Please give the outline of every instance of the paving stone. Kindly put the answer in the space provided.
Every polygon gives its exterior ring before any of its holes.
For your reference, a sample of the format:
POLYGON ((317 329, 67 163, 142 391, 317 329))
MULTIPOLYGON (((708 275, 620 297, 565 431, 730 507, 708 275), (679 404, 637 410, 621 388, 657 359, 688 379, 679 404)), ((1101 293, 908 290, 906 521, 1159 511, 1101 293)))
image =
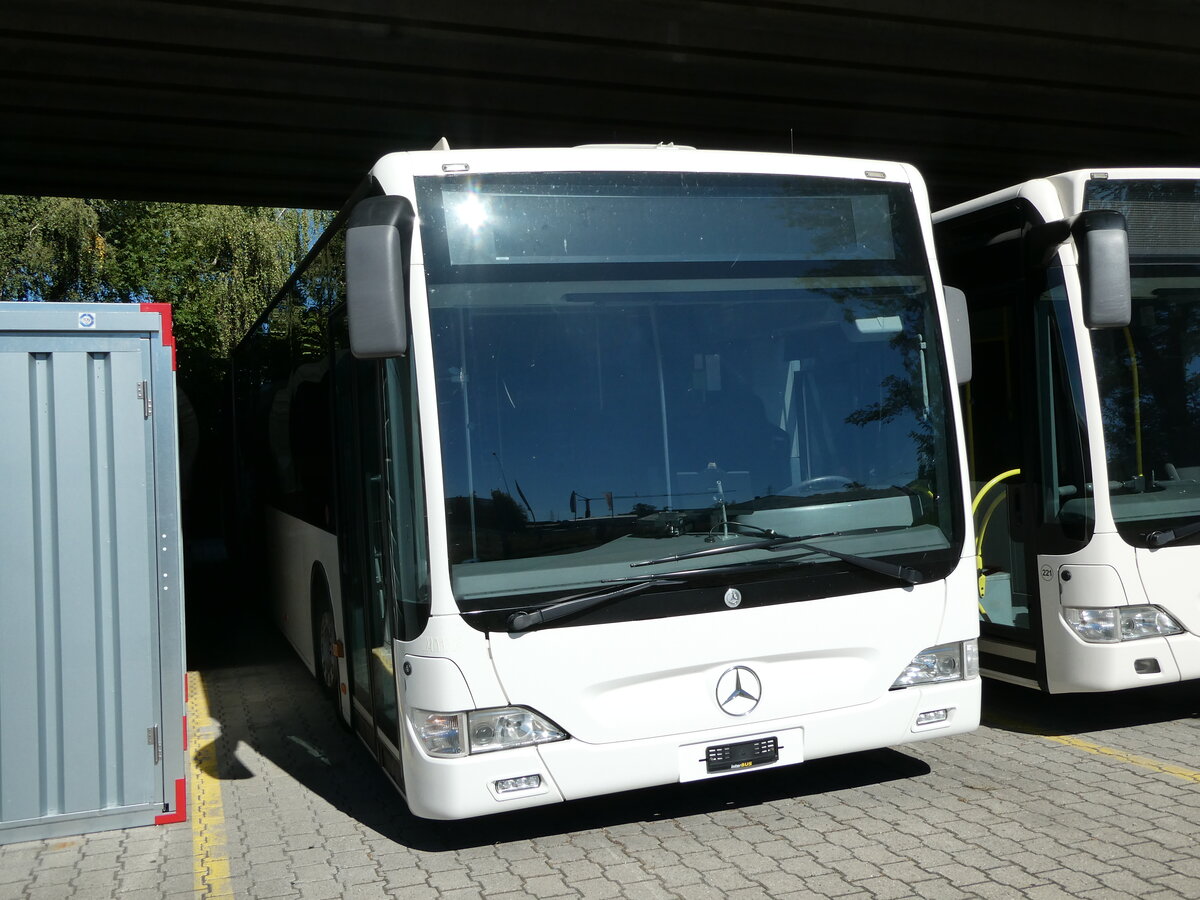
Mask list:
POLYGON ((523 881, 520 877, 510 872, 501 872, 472 877, 473 882, 489 895, 518 890, 522 887, 523 881))
POLYGON ((787 892, 800 891, 806 888, 805 880, 796 874, 783 871, 775 871, 760 874, 752 877, 752 880, 757 882, 772 896, 778 896, 787 892))
MULTIPOLYGON (((424 885, 406 887, 395 890, 388 890, 388 895, 399 900, 438 900, 437 893, 433 888, 424 885)), ((505 900, 505 898, 513 898, 522 895, 513 895, 503 894, 498 896, 493 900, 505 900)))
MULTIPOLYGON (((70 881, 71 893, 75 894, 94 888, 107 888, 110 893, 115 893, 117 885, 118 871, 112 869, 104 870, 80 870, 76 871, 75 875, 70 881)), ((0 897, 4 892, 0 890, 0 897)))
POLYGON ((380 881, 369 882, 347 885, 339 881, 343 891, 341 897, 345 900, 384 900, 389 897, 384 882, 380 881))
POLYGON ((927 900, 956 900, 969 896, 966 892, 941 878, 921 881, 912 886, 918 896, 927 900))
POLYGON ((300 897, 304 900, 337 900, 344 894, 344 886, 334 879, 324 880, 305 880, 296 882, 299 889, 300 897))
MULTIPOLYGON (((64 866, 55 868, 38 870, 34 875, 33 880, 34 886, 41 888, 66 885, 79 874, 77 868, 64 866)), ((132 879, 138 874, 125 876, 132 879)))
POLYGON ((840 875, 831 874, 805 879, 805 886, 810 890, 818 894, 829 897, 844 897, 858 892, 858 888, 846 881, 840 875))
POLYGON ((991 882, 983 884, 978 884, 963 888, 964 892, 969 896, 975 896, 992 900, 1024 900, 1025 895, 1023 891, 1008 885, 991 882))
POLYGON ((631 900, 674 900, 676 894, 657 881, 646 881, 623 886, 622 896, 631 900))
POLYGON ((898 900, 913 896, 911 884, 880 876, 855 882, 855 886, 866 891, 874 898, 878 900, 898 900))
POLYGON ((722 900, 726 895, 721 889, 707 884, 684 885, 675 890, 675 894, 682 900, 722 900))
POLYGON ((621 886, 604 878, 596 878, 574 883, 572 886, 584 900, 607 900, 611 898, 623 896, 621 886))
POLYGON ((432 887, 442 892, 461 889, 476 889, 478 885, 465 870, 455 870, 434 873, 430 874, 427 883, 432 887))
POLYGON ((121 889, 119 895, 122 900, 161 900, 163 894, 157 886, 152 888, 121 889))

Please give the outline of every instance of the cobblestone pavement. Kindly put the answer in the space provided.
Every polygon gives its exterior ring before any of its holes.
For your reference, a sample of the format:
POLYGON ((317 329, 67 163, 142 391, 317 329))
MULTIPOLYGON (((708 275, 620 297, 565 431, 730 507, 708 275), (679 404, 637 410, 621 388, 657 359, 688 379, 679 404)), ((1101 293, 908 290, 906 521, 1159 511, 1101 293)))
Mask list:
POLYGON ((660 898, 836 897, 841 898, 1145 898, 1200 897, 1200 688, 1191 685, 1105 697, 1049 698, 1002 686, 986 686, 984 728, 970 735, 710 781, 660 788, 463 823, 437 824, 412 818, 355 738, 338 727, 310 677, 277 639, 260 636, 255 658, 217 660, 200 670, 212 721, 198 724, 191 746, 204 777, 193 774, 193 818, 187 823, 0 846, 0 898, 145 898, 201 896, 332 898, 660 898))

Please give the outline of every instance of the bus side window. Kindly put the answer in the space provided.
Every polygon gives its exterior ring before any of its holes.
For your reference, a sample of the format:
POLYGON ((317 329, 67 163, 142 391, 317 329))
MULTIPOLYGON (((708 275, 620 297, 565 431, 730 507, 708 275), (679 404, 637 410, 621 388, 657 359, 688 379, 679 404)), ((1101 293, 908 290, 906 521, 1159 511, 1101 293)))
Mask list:
POLYGON ((1094 502, 1089 487, 1091 480, 1078 353, 1072 335, 1069 306, 1060 268, 1051 268, 1047 274, 1047 290, 1039 297, 1037 316, 1039 351, 1039 397, 1043 407, 1038 411, 1043 427, 1043 523, 1061 528, 1061 538, 1080 547, 1090 539, 1094 525, 1094 502))
POLYGON ((418 420, 416 413, 412 371, 412 356, 406 356, 386 361, 385 393, 386 441, 389 488, 386 494, 392 507, 389 511, 390 542, 394 553, 396 583, 394 593, 398 609, 397 638, 406 642, 416 639, 424 629, 430 614, 429 565, 427 544, 424 484, 422 474, 418 420))

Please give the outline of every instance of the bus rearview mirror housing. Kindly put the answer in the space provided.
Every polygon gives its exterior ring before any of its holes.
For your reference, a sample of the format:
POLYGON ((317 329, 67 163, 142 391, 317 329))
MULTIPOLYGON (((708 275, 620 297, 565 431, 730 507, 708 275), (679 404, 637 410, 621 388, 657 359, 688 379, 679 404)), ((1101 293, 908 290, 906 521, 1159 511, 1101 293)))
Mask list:
POLYGON ((1079 257, 1079 274, 1083 291, 1083 314, 1086 327, 1092 329, 1123 327, 1130 325, 1131 311, 1130 265, 1126 221, 1121 213, 1110 210, 1088 210, 1071 219, 1071 232, 1079 257))
POLYGON ((1130 323, 1131 308, 1130 270, 1127 227, 1124 215, 1114 210, 1088 210, 1071 217, 1037 226, 1029 232, 1030 265, 1046 266, 1061 243, 1072 239, 1078 253, 1078 271, 1082 289, 1083 319, 1088 329, 1124 327, 1130 323))
POLYGON ((971 339, 967 304, 964 292, 960 289, 945 284, 943 288, 950 334, 951 347, 958 385, 968 384, 972 376, 972 362, 971 339))
POLYGON ((415 213, 407 198, 396 196, 380 196, 362 200, 351 211, 346 230, 346 289, 351 351, 358 358, 388 358, 402 356, 407 352, 409 277, 409 268, 415 213))

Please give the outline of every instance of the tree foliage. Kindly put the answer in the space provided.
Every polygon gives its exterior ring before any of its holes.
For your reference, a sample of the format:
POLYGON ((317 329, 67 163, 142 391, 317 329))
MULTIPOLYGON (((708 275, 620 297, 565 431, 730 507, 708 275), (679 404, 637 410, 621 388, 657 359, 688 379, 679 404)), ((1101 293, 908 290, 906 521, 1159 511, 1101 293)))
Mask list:
MULTIPOLYGON (((224 487, 228 482, 228 356, 288 277, 332 214, 323 212, 257 207, 204 206, 173 203, 0 196, 0 301, 153 302, 171 303, 178 358, 181 452, 185 461, 197 461, 186 526, 193 532, 216 531, 221 527, 224 487)), ((190 481, 184 472, 185 496, 190 481)))
POLYGON ((90 296, 98 287, 107 250, 100 232, 100 215, 104 204, 89 200, 0 196, 0 300, 77 300, 90 296))
POLYGON ((173 203, 0 196, 0 301, 38 300, 82 302, 170 302, 182 361, 200 367, 227 356, 289 274, 329 218, 329 213, 290 209, 193 205, 173 203))

